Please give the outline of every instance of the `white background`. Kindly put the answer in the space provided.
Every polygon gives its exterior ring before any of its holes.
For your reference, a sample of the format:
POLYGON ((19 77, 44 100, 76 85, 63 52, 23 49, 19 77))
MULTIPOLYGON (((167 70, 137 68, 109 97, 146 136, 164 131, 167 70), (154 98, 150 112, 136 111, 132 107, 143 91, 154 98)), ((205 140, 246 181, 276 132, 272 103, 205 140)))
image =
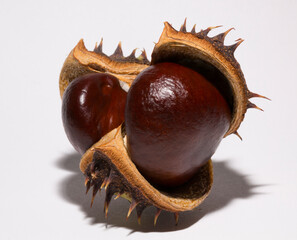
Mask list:
POLYGON ((296 77, 297 57, 297 1, 193 1, 135 1, 0 1, 0 111, 1 168, 0 179, 0 239, 109 239, 113 237, 135 239, 276 239, 297 239, 297 153, 297 136, 297 81, 296 77), (223 24, 221 29, 214 30, 211 36, 234 26, 236 31, 231 31, 226 40, 226 44, 231 44, 240 37, 246 40, 236 51, 236 57, 240 63, 250 90, 267 96, 273 100, 256 99, 252 100, 266 111, 249 110, 239 132, 243 138, 242 142, 235 136, 230 136, 223 141, 213 158, 215 175, 214 187, 210 196, 200 207, 191 212, 182 213, 177 228, 171 214, 161 213, 157 226, 153 227, 154 208, 149 208, 143 213, 142 225, 138 227, 135 211, 127 222, 125 219, 129 204, 126 200, 112 200, 108 220, 104 219, 103 208, 104 192, 95 201, 93 208, 89 207, 91 196, 84 194, 84 179, 78 168, 80 156, 73 150, 66 137, 61 120, 61 103, 58 86, 58 76, 63 63, 68 54, 80 39, 84 38, 87 48, 92 49, 97 41, 104 37, 104 52, 111 55, 120 40, 125 54, 129 55, 133 48, 146 49, 149 56, 162 31, 164 21, 168 21, 178 29, 187 16, 189 31, 195 23, 199 29, 223 24))

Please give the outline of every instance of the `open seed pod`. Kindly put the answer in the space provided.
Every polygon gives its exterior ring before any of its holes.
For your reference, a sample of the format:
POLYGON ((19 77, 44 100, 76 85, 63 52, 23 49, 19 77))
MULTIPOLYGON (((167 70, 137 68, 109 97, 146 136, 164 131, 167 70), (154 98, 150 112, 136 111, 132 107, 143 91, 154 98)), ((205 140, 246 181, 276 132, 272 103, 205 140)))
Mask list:
MULTIPOLYGON (((214 37, 206 36, 213 28, 208 28, 197 33, 194 26, 191 32, 186 32, 186 21, 178 32, 167 21, 161 36, 153 51, 151 63, 147 60, 144 50, 138 58, 134 57, 135 51, 128 57, 123 56, 120 43, 113 55, 107 56, 102 51, 102 43, 92 51, 88 51, 81 40, 71 52, 65 62, 60 75, 60 90, 61 96, 69 83, 75 78, 91 72, 100 72, 109 73, 115 76, 129 87, 138 74, 151 65, 164 62, 171 62, 179 64, 198 72, 205 76, 219 90, 226 100, 232 112, 232 120, 228 131, 225 136, 233 133, 239 136, 237 131, 248 108, 259 108, 248 100, 253 97, 264 97, 249 91, 239 64, 234 57, 234 51, 243 40, 239 39, 234 45, 224 46, 224 38, 231 29, 214 37)), ((93 186, 92 204, 96 195, 102 188, 106 188, 105 214, 107 215, 109 204, 113 196, 127 198, 131 203, 127 218, 136 207, 139 222, 143 210, 149 206, 155 206, 157 210, 154 221, 155 224, 159 215, 162 210, 173 212, 177 223, 179 212, 191 210, 198 206, 209 194, 213 180, 212 164, 210 159, 202 166, 198 170, 192 178, 184 184, 175 188, 159 189, 151 184, 138 170, 128 155, 125 126, 123 124, 105 135, 82 156, 80 168, 86 177, 87 192, 93 186)))
POLYGON ((103 43, 103 38, 98 47, 96 44, 94 51, 88 51, 85 46, 83 40, 80 40, 76 46, 70 53, 66 59, 62 68, 60 75, 59 84, 61 98, 65 90, 70 82, 74 79, 80 76, 90 73, 94 73, 98 72, 111 74, 118 78, 122 84, 126 83, 129 87, 137 75, 144 69, 149 66, 149 62, 147 58, 145 50, 142 51, 141 55, 136 58, 135 55, 136 50, 135 48, 128 57, 124 57, 122 50, 121 43, 119 43, 114 53, 110 57, 103 53, 102 49, 103 43))

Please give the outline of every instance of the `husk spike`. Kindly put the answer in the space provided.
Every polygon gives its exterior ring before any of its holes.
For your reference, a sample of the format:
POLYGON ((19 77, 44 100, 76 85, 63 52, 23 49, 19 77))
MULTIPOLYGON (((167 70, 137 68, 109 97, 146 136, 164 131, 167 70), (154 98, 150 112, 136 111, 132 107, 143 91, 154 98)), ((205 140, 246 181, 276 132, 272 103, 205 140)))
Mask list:
POLYGON ((176 226, 178 224, 179 218, 179 212, 175 212, 174 214, 175 224, 176 226))
POLYGON ((231 28, 226 31, 215 36, 211 38, 214 42, 215 41, 219 42, 223 44, 226 36, 231 30, 234 30, 234 28, 231 28))
POLYGON ((269 99, 269 98, 256 93, 250 92, 249 90, 248 94, 248 98, 263 98, 268 100, 271 101, 271 99, 269 99))
POLYGON ((256 109, 261 111, 265 111, 259 107, 255 104, 249 101, 248 102, 247 106, 248 110, 250 108, 256 109))
POLYGON ((123 57, 123 53, 122 49, 121 42, 119 42, 117 47, 114 53, 110 56, 111 58, 114 57, 123 57))
POLYGON ((94 52, 101 54, 103 53, 103 38, 101 38, 99 46, 97 46, 97 42, 95 47, 94 49, 94 52))
POLYGON ((128 219, 132 212, 135 208, 137 205, 139 203, 134 200, 136 199, 132 199, 129 209, 127 214, 126 221, 128 219))
POLYGON ((196 34, 196 25, 195 23, 191 31, 192 34, 196 34))
POLYGON ((187 18, 185 18, 184 22, 180 29, 180 32, 182 32, 186 33, 187 32, 186 28, 186 24, 187 18))
POLYGON ((239 133, 236 131, 232 134, 234 134, 242 141, 243 140, 239 133))
POLYGON ((157 220, 161 212, 161 209, 157 208, 157 211, 154 218, 154 226, 156 226, 157 220))

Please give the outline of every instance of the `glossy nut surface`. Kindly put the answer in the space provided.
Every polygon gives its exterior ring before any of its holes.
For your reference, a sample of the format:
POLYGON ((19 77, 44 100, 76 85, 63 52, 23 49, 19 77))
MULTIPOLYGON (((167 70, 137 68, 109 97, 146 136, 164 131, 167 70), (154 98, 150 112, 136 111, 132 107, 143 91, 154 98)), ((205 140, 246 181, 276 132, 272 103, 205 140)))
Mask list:
POLYGON ((109 74, 101 73, 93 73, 91 74, 84 75, 72 81, 66 89, 63 95, 62 110, 62 118, 65 131, 70 142, 78 152, 82 154, 103 136, 107 133, 121 124, 124 120, 124 112, 127 93, 122 89, 117 78, 109 74))
POLYGON ((127 148, 132 161, 134 162, 139 170, 152 184, 169 187, 180 185, 189 180, 197 171, 200 166, 207 162, 214 153, 223 137, 229 127, 231 119, 231 113, 227 103, 218 90, 200 74, 190 69, 174 63, 160 63, 149 67, 137 76, 132 85, 128 93, 125 114, 125 122, 127 137, 127 148))

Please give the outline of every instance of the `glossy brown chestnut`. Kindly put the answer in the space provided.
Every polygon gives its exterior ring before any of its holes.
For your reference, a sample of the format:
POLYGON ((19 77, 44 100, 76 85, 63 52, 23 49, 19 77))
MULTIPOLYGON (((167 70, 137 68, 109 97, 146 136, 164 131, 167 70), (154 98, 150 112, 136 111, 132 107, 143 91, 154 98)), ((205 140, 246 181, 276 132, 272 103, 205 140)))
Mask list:
POLYGON ((62 118, 64 126, 68 139, 77 151, 82 154, 103 136, 107 133, 121 124, 124 120, 124 112, 127 93, 122 89, 117 78, 109 74, 101 73, 91 73, 77 78, 71 82, 63 94, 62 111, 62 118))
POLYGON ((142 174, 152 183, 156 185, 170 187, 180 185, 189 180, 197 171, 199 167, 207 162, 214 153, 219 144, 229 127, 231 120, 231 111, 226 101, 215 87, 201 75, 193 70, 178 64, 172 63, 160 63, 149 67, 139 74, 134 81, 128 93, 125 114, 125 122, 127 137, 127 146, 130 157, 142 174))

